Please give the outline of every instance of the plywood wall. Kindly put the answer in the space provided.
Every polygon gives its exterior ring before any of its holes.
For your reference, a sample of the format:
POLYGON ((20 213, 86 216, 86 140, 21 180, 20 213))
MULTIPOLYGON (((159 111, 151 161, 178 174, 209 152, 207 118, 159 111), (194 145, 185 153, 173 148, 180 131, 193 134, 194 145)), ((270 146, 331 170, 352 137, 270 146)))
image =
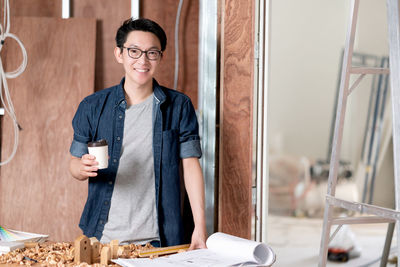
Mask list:
MULTIPOLYGON (((62 0, 10 0, 10 9, 11 17, 18 16, 29 16, 50 17, 61 17, 62 13, 62 0)), ((1 1, 1 11, 3 8, 3 1, 1 1)))
MULTIPOLYGON (((185 0, 182 5, 179 29, 179 44, 180 48, 179 59, 179 76, 177 90, 181 91, 189 96, 197 109, 198 101, 198 54, 199 0, 185 0)), ((161 25, 166 32, 167 38, 167 47, 161 64, 156 75, 156 79, 162 84, 173 89, 174 81, 175 55, 175 24, 179 1, 175 0, 147 0, 140 3, 142 3, 140 12, 141 16, 154 20, 161 25)))
POLYGON ((220 103, 221 107, 220 114, 220 157, 219 190, 219 231, 237 235, 249 239, 251 235, 252 203, 251 184, 252 144, 252 130, 253 68, 254 27, 253 23, 254 19, 253 13, 254 5, 252 1, 221 1, 222 5, 221 54, 221 96, 220 103))
POLYGON ((96 91, 118 84, 124 75, 123 67, 116 61, 114 56, 115 40, 115 34, 122 22, 131 16, 130 1, 124 0, 115 0, 111 1, 107 0, 71 0, 72 6, 72 17, 81 18, 95 18, 97 22, 96 52, 95 87, 96 91))
MULTIPOLYGON (((8 164, 1 167, 0 188, 0 225, 13 229, 49 234, 52 241, 70 241, 76 238, 81 232, 78 227, 79 218, 87 195, 87 182, 79 182, 72 178, 68 170, 69 158, 69 148, 73 134, 71 121, 81 99, 94 91, 94 75, 95 19, 70 19, 15 17, 12 26, 13 31, 25 45, 28 55, 28 64, 24 73, 15 79, 8 81, 18 120, 23 129, 20 133, 18 150, 14 159, 8 164)), ((3 55, 7 70, 13 69, 20 63, 21 55, 16 44, 7 40, 3 55)), ((6 115, 3 125, 2 146, 2 159, 7 158, 12 148, 13 142, 11 119, 6 115)))

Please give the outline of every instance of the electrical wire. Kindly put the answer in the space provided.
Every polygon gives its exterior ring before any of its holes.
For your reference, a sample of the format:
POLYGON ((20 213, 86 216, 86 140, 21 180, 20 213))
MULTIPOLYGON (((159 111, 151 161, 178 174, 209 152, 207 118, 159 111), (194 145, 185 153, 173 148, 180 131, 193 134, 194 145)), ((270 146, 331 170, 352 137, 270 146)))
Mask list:
POLYGON ((18 77, 25 70, 27 63, 27 53, 25 48, 22 43, 17 36, 9 32, 10 30, 10 13, 9 0, 4 0, 4 14, 3 25, 0 24, 0 53, 3 48, 4 43, 7 37, 15 40, 21 48, 23 58, 20 66, 16 70, 8 72, 5 72, 1 58, 0 59, 0 77, 1 81, 0 86, 0 98, 1 102, 6 114, 8 114, 11 118, 13 123, 14 133, 14 145, 11 154, 7 160, 0 162, 0 166, 4 165, 10 162, 15 155, 18 147, 19 131, 22 129, 18 123, 13 105, 10 94, 7 82, 7 77, 9 79, 18 77))
POLYGON ((174 90, 177 90, 178 79, 179 73, 179 28, 181 11, 183 3, 183 0, 180 0, 178 7, 176 19, 175 28, 175 63, 174 82, 174 90))

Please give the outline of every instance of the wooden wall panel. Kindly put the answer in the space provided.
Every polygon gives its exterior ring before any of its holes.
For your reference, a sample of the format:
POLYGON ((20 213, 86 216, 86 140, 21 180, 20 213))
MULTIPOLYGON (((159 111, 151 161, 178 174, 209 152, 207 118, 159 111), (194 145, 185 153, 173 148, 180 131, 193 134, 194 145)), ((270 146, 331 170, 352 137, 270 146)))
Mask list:
MULTIPOLYGON (((0 225, 13 229, 48 234, 53 241, 73 241, 81 232, 78 227, 79 220, 87 194, 87 182, 80 182, 72 178, 68 170, 70 156, 69 149, 73 134, 71 122, 78 105, 84 96, 94 92, 94 75, 95 19, 69 19, 16 17, 12 26, 13 32, 19 37, 26 47, 28 56, 28 64, 24 73, 15 79, 8 80, 12 98, 19 122, 23 129, 20 134, 18 151, 14 159, 8 164, 1 167, 0 188, 0 225)), ((20 63, 21 55, 16 43, 7 39, 2 55, 6 63, 6 70, 13 69, 20 63)), ((4 119, 2 142, 2 159, 8 157, 13 146, 10 119, 7 115, 4 119)))
MULTIPOLYGON (((197 109, 198 101, 198 50, 199 4, 199 0, 185 0, 182 6, 179 31, 179 44, 180 48, 179 63, 178 90, 188 95, 197 109)), ((142 17, 148 18, 153 20, 160 24, 166 32, 167 38, 167 47, 156 77, 159 83, 173 89, 174 81, 175 55, 175 22, 179 1, 175 0, 147 0, 141 2, 141 8, 140 13, 142 17)))
POLYGON ((122 65, 117 62, 114 57, 115 39, 115 35, 117 30, 124 20, 128 19, 131 15, 130 10, 130 1, 126 0, 115 0, 111 1, 107 0, 71 0, 72 10, 72 17, 80 18, 97 18, 97 24, 96 56, 95 79, 95 89, 96 91, 118 84, 123 76, 124 72, 122 65))
MULTIPOLYGON (((62 0, 10 0, 10 9, 11 17, 18 16, 28 16, 49 17, 57 17, 61 18, 62 14, 62 0)), ((1 12, 3 9, 3 1, 1 1, 1 12)), ((3 18, 3 15, 0 17, 3 18)))
POLYGON ((253 14, 254 5, 252 1, 221 1, 222 5, 221 54, 221 106, 220 153, 219 198, 219 231, 225 232, 246 238, 251 238, 252 199, 251 190, 252 137, 253 64, 254 31, 253 14))

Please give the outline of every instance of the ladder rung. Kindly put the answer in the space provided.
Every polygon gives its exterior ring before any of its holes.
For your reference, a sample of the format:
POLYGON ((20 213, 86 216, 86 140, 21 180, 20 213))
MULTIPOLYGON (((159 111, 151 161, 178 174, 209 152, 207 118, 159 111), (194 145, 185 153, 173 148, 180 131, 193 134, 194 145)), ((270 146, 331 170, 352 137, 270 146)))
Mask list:
POLYGON ((345 224, 365 224, 384 223, 392 223, 397 221, 393 219, 391 219, 383 218, 379 216, 365 216, 361 217, 356 217, 340 218, 336 218, 332 219, 332 224, 340 225, 345 224))
POLYGON ((400 218, 400 212, 395 210, 381 207, 367 204, 348 201, 336 198, 332 196, 328 195, 326 195, 326 200, 328 204, 339 207, 349 210, 352 210, 357 212, 376 215, 383 218, 395 220, 399 220, 400 218))
POLYGON ((389 74, 390 72, 389 68, 377 68, 359 67, 353 67, 350 69, 350 73, 353 74, 389 74))

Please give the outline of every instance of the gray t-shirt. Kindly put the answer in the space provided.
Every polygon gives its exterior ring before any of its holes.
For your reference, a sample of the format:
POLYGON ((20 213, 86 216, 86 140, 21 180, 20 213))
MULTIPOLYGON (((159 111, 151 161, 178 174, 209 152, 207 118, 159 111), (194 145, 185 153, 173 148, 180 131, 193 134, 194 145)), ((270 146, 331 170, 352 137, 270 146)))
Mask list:
POLYGON ((155 198, 155 177, 154 173, 152 141, 153 137, 152 130, 152 120, 153 94, 144 101, 144 102, 127 107, 125 114, 124 133, 121 156, 112 197, 108 220, 105 225, 101 242, 106 243, 116 239, 123 244, 131 243, 140 244, 144 244, 153 240, 159 240, 159 236, 155 198))

